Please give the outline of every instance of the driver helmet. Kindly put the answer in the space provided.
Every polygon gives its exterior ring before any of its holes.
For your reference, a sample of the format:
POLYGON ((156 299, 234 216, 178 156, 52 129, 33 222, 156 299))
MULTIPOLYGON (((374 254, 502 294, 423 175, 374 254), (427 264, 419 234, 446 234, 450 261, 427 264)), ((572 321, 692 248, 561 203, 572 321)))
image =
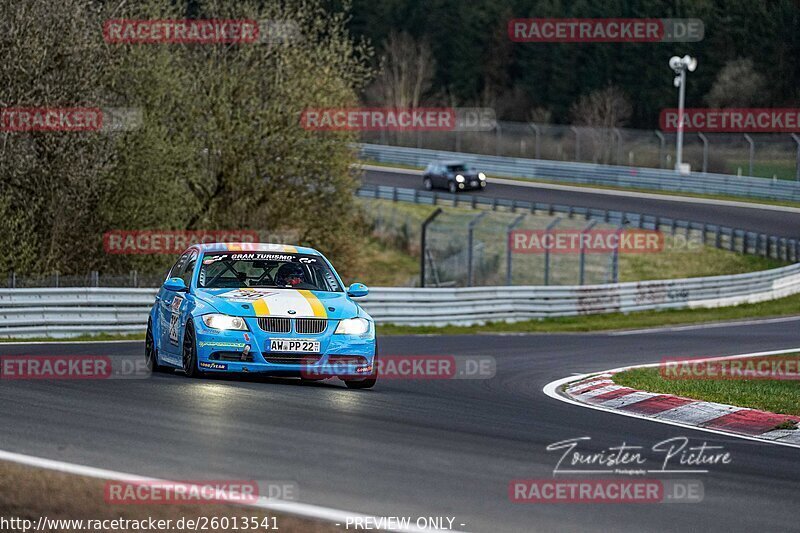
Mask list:
POLYGON ((306 278, 304 270, 300 265, 293 263, 285 263, 279 267, 275 277, 275 283, 279 286, 294 286, 306 282, 306 278))

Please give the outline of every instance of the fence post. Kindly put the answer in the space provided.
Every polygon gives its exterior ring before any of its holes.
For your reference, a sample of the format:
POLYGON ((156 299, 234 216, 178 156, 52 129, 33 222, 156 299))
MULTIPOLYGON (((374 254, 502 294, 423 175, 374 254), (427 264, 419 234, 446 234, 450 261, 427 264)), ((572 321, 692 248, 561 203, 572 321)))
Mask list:
POLYGON ((612 132, 617 142, 617 146, 615 152, 614 160, 618 165, 622 164, 621 162, 622 142, 622 136, 621 131, 617 128, 613 128, 612 132))
POLYGON ((709 148, 708 139, 702 132, 698 132, 698 136, 703 143, 703 161, 702 172, 707 174, 708 162, 709 148))
POLYGON ((540 144, 540 136, 541 132, 540 127, 536 124, 530 123, 531 128, 534 130, 535 138, 535 159, 541 159, 540 144))
POLYGON ((617 238, 617 246, 613 249, 612 254, 612 283, 619 283, 619 248, 621 240, 621 235, 626 225, 622 224, 617 229, 618 240, 617 238))
MULTIPOLYGON (((544 285, 549 285, 550 259, 550 254, 549 247, 545 247, 545 256, 544 279, 544 285)), ((545 236, 562 220, 561 217, 557 217, 546 227, 545 232, 545 236)))
MULTIPOLYGON (((584 241, 581 237, 580 269, 579 272, 579 285, 583 286, 585 282, 585 250, 584 241)), ((585 226, 581 232, 581 236, 582 235, 589 231, 596 225, 597 221, 592 221, 585 226)))
POLYGON ((570 129, 572 130, 575 135, 575 160, 576 162, 580 161, 580 141, 579 130, 574 126, 573 125, 570 129))
POLYGON ((753 168, 754 164, 754 158, 755 144, 753 139, 750 135, 745 133, 744 137, 748 142, 750 146, 749 153, 749 176, 753 176, 754 174, 753 168))
POLYGON ((796 180, 800 182, 800 138, 797 134, 793 133, 791 135, 793 139, 797 144, 796 163, 796 180))
POLYGON ((525 212, 514 219, 511 224, 507 227, 506 238, 506 245, 507 249, 506 256, 506 285, 512 285, 512 252, 511 233, 522 221, 527 215, 525 212))
POLYGON ((420 257, 421 255, 420 264, 420 287, 425 288, 425 268, 426 262, 425 258, 426 250, 426 234, 428 225, 442 212, 442 208, 437 208, 423 221, 421 228, 420 257))
POLYGON ((487 211, 483 211, 472 219, 468 224, 468 248, 467 252, 468 270, 468 286, 472 287, 474 282, 473 263, 473 248, 474 228, 477 224, 487 213, 487 211))
POLYGON ((654 130, 655 134, 659 140, 659 152, 658 161, 659 159, 658 168, 664 168, 663 161, 665 146, 665 137, 662 132, 658 130, 654 130))

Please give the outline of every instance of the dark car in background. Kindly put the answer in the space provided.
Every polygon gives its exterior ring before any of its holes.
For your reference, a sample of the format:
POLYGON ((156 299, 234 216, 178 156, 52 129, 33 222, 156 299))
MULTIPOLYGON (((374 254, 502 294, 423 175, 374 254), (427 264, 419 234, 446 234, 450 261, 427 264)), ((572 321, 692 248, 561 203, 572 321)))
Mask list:
POLYGON ((438 161, 429 163, 424 171, 423 176, 423 185, 427 191, 436 188, 444 188, 453 193, 465 190, 485 189, 486 183, 486 177, 483 172, 479 172, 468 164, 462 161, 438 161))

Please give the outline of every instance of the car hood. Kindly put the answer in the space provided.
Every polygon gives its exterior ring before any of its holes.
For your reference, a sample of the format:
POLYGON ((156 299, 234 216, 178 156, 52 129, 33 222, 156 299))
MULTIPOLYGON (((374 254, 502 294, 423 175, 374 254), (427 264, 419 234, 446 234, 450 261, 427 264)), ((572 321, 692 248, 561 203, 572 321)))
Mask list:
POLYGON ((220 312, 229 315, 246 317, 267 316, 288 317, 292 318, 313 317, 335 319, 351 318, 357 316, 367 316, 344 292, 333 292, 287 289, 272 289, 266 288, 248 289, 221 288, 223 289, 198 289, 196 293, 197 297, 220 312))

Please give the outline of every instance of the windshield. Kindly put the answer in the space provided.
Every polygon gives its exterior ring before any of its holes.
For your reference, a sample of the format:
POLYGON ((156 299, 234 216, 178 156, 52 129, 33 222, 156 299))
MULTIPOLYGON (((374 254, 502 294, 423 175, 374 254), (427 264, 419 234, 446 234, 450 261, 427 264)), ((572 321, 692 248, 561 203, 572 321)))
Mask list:
POLYGON ((202 288, 280 288, 314 290, 332 292, 342 292, 342 288, 328 265, 320 256, 307 254, 283 253, 226 253, 208 253, 204 255, 198 280, 198 286, 202 288))
POLYGON ((447 167, 449 171, 454 172, 467 172, 471 170, 471 166, 464 164, 454 164, 452 165, 448 165, 447 167))

